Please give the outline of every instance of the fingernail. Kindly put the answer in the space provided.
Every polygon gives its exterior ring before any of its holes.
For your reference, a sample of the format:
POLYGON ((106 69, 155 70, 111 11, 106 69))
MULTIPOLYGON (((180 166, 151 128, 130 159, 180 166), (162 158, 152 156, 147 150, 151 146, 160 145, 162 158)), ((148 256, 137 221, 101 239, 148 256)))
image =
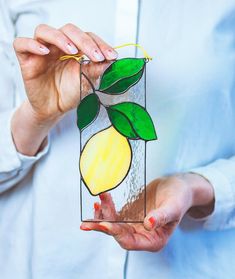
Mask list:
POLYGON ((106 52, 108 57, 108 58, 112 60, 117 59, 118 55, 118 53, 114 50, 110 49, 106 52))
POLYGON ((152 215, 148 220, 150 223, 152 227, 154 227, 155 221, 155 219, 152 215))
POLYGON ((68 51, 72 54, 77 54, 78 53, 78 49, 73 45, 74 44, 68 43, 66 47, 67 47, 68 51))
POLYGON ((105 194, 100 194, 99 196, 101 201, 104 201, 105 199, 105 194))
POLYGON ((82 224, 80 227, 81 230, 86 231, 91 231, 91 229, 86 227, 82 227, 82 224))
POLYGON ((43 46, 40 46, 39 49, 41 53, 45 54, 49 54, 50 50, 47 48, 43 46))
POLYGON ((94 208, 97 212, 100 208, 100 204, 97 202, 95 202, 94 204, 94 208))
POLYGON ((98 225, 99 229, 103 231, 108 233, 109 231, 107 227, 103 225, 99 225, 99 227, 98 225))
POLYGON ((103 55, 97 50, 96 49, 93 53, 94 58, 98 61, 103 61, 105 59, 103 55))

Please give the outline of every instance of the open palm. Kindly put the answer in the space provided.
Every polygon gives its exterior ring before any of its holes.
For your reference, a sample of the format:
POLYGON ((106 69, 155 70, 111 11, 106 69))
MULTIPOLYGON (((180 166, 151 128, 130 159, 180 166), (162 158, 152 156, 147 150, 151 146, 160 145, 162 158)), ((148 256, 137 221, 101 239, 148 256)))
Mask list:
POLYGON ((137 219, 132 215, 135 214, 139 215, 138 208, 142 209, 143 201, 140 194, 139 199, 130 205, 124 206, 121 212, 117 213, 111 195, 106 193, 100 195, 101 203, 95 203, 94 207, 95 211, 94 222, 83 222, 80 229, 87 230, 94 230, 103 232, 114 237, 121 247, 128 250, 137 250, 158 251, 165 246, 171 235, 183 216, 190 207, 190 192, 185 182, 179 179, 164 178, 162 179, 158 179, 149 184, 147 188, 147 210, 148 214, 145 218, 143 223, 117 223, 121 220, 125 220, 125 216, 132 216, 133 220, 137 219), (113 222, 102 221, 102 220, 117 221, 113 222))

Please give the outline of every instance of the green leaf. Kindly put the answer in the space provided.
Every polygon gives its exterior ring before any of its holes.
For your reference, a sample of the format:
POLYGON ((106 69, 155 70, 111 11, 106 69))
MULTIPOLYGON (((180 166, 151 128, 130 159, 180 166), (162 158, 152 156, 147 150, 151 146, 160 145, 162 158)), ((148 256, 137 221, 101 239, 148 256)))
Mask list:
POLYGON ((95 120, 98 115, 100 108, 100 104, 98 96, 96 94, 92 93, 85 97, 80 103, 77 109, 77 125, 80 130, 82 130, 85 128, 95 120))
POLYGON ((105 71, 101 79, 99 89, 97 89, 101 92, 109 94, 122 94, 127 91, 130 87, 137 83, 141 77, 142 76, 145 65, 145 59, 141 58, 125 58, 116 61, 111 64, 105 71))
POLYGON ((122 134, 127 137, 131 139, 135 139, 139 138, 147 141, 152 140, 156 140, 157 137, 153 122, 150 116, 144 107, 143 107, 138 104, 130 102, 124 102, 108 107, 107 109, 110 120, 114 127, 122 134))
POLYGON ((111 108, 108 108, 108 113, 110 121, 112 124, 116 129, 118 131, 123 135, 131 139, 138 139, 139 137, 135 132, 128 118, 122 113, 121 112, 111 108))
POLYGON ((131 77, 122 79, 118 81, 107 89, 103 90, 102 92, 104 93, 116 95, 122 94, 125 92, 134 85, 141 79, 143 72, 143 70, 140 71, 140 72, 135 75, 131 77))

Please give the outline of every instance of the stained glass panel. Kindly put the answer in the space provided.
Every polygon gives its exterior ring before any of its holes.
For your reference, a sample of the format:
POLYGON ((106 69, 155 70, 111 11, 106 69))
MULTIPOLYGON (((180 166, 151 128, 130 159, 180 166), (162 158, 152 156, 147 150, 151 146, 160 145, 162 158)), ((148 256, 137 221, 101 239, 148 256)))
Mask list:
MULTIPOLYGON (((81 97, 84 90, 84 79, 88 80, 91 85, 91 93, 82 99, 77 111, 78 118, 77 123, 80 130, 80 152, 79 169, 81 176, 80 194, 81 202, 81 214, 82 222, 93 218, 93 204, 100 200, 97 196, 101 193, 108 191, 111 195, 117 211, 122 212, 118 221, 125 222, 142 222, 146 213, 146 204, 145 200, 146 192, 146 141, 158 138, 151 118, 145 107, 146 100, 145 83, 145 69, 146 59, 126 58, 112 62, 101 75, 97 82, 93 82, 91 77, 87 74, 87 67, 95 67, 95 63, 89 62, 89 65, 81 63, 81 72, 86 72, 86 76, 81 74, 81 97), (142 210, 136 214, 131 213, 123 214, 131 203, 136 202, 140 197, 142 210)), ((88 72, 92 75, 92 70, 88 72)))

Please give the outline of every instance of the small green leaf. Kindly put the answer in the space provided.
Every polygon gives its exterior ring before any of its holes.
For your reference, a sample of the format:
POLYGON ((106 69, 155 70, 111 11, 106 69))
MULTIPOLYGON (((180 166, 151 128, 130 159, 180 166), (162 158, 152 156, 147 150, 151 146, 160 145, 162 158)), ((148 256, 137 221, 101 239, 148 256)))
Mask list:
POLYGON ((80 130, 82 130, 85 128, 95 120, 99 112, 100 108, 100 104, 98 96, 96 94, 92 93, 85 97, 80 103, 77 109, 77 125, 80 130))
POLYGON ((105 71, 101 79, 99 89, 97 89, 101 92, 109 94, 122 94, 127 91, 130 87, 137 83, 141 77, 145 66, 145 59, 141 58, 126 58, 115 61, 111 64, 105 71))
POLYGON ((154 125, 150 116, 144 107, 143 107, 138 104, 130 102, 124 102, 108 107, 107 109, 109 116, 110 120, 113 125, 120 133, 129 138, 133 138, 135 139, 139 138, 148 141, 157 139, 156 131, 155 130, 154 125))

